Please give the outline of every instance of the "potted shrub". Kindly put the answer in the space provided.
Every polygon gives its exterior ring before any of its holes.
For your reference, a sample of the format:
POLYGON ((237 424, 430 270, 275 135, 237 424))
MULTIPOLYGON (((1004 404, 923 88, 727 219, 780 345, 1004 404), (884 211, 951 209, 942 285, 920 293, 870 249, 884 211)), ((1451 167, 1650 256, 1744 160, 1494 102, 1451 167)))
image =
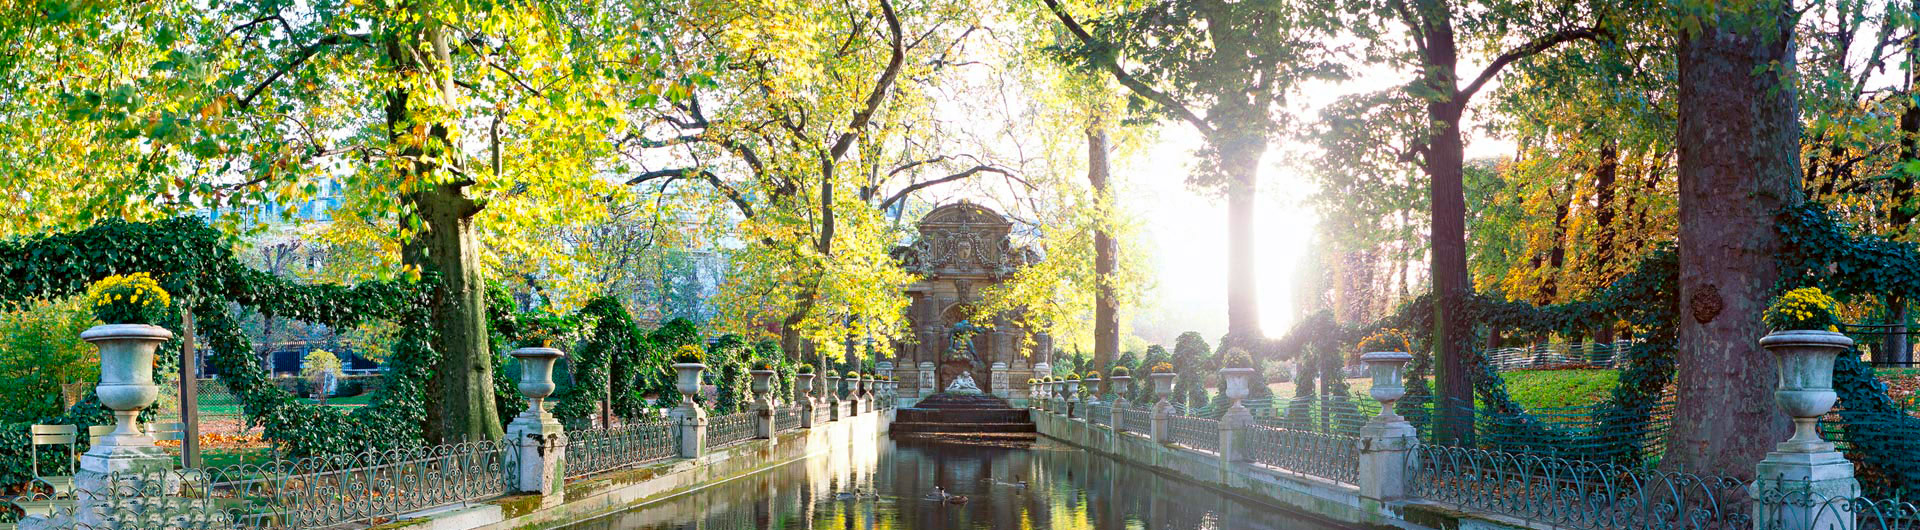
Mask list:
POLYGON ((685 404, 691 404, 694 396, 699 394, 701 383, 701 374, 708 367, 704 364, 705 356, 705 351, 697 345, 688 344, 680 346, 676 349, 672 358, 674 362, 671 366, 676 372, 677 378, 676 385, 677 389, 683 396, 685 404))
POLYGON ((1776 402, 1792 417, 1796 425, 1794 435, 1777 447, 1784 452, 1823 452, 1832 450, 1832 446, 1820 439, 1815 429, 1818 418, 1830 411, 1837 397, 1831 385, 1835 356, 1853 347, 1853 340, 1838 332, 1837 302, 1817 288, 1793 289, 1775 299, 1763 314, 1763 320, 1773 331, 1760 340, 1760 345, 1776 356, 1779 362, 1776 402))
POLYGON ((814 366, 810 364, 801 364, 796 370, 796 388, 800 400, 806 400, 811 399, 813 388, 813 383, 816 376, 814 366))
POLYGON ((1225 383, 1225 393, 1229 399, 1237 402, 1246 398, 1249 392, 1248 381, 1251 375, 1255 372, 1254 363, 1249 353, 1242 349, 1234 348, 1228 352, 1223 362, 1223 367, 1220 371, 1225 383))
POLYGON ((751 387, 756 394, 763 394, 770 391, 770 383, 772 376, 776 374, 776 365, 773 361, 766 359, 757 359, 750 366, 749 373, 752 378, 751 387))
POLYGON ((86 303, 102 324, 83 331, 79 338, 95 345, 99 350, 101 367, 96 393, 103 405, 112 411, 116 418, 115 430, 102 437, 103 446, 150 446, 154 441, 142 432, 137 420, 139 413, 158 399, 159 389, 153 382, 154 353, 161 344, 173 338, 171 331, 154 324, 163 320, 171 305, 170 295, 145 272, 122 275, 111 275, 92 284, 86 293, 86 303))

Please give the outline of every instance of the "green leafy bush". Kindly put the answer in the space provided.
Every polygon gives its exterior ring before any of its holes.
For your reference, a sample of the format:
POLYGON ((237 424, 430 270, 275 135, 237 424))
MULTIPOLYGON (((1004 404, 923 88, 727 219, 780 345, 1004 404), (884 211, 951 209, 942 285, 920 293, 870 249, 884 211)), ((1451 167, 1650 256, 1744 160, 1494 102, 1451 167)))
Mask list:
POLYGON ((63 393, 68 388, 82 388, 83 394, 88 384, 97 380, 99 371, 98 350, 78 337, 80 333, 95 324, 93 316, 82 308, 78 297, 62 301, 36 300, 28 303, 24 309, 0 314, 0 387, 8 390, 0 393, 0 422, 32 421, 62 413, 66 405, 63 393))

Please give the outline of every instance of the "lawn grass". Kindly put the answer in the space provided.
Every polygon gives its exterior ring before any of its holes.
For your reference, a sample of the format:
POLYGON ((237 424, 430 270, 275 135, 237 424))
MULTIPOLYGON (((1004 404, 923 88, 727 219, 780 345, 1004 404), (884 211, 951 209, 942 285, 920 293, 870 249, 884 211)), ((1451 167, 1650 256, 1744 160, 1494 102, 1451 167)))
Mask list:
MULTIPOLYGON (((1592 406, 1606 401, 1617 384, 1619 371, 1606 369, 1564 369, 1560 370, 1529 370, 1502 372, 1509 394, 1516 402, 1529 410, 1541 410, 1592 406)), ((1372 385, 1371 378, 1352 378, 1347 380, 1351 395, 1365 400, 1372 385)), ((1295 392, 1291 382, 1268 385, 1278 397, 1291 397, 1295 392)))

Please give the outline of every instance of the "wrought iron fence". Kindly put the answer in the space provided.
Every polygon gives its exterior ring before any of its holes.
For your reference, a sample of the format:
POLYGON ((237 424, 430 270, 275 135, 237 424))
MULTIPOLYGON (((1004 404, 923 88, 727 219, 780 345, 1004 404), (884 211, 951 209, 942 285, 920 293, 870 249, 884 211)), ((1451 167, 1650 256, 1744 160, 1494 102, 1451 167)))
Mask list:
POLYGON ((655 422, 627 424, 608 429, 596 429, 568 433, 565 474, 567 478, 574 478, 670 458, 678 454, 678 431, 672 421, 655 421, 655 422))
POLYGON ((1151 428, 1151 411, 1144 408, 1129 407, 1122 410, 1121 429, 1136 433, 1148 433, 1151 428))
POLYGON ((1358 469, 1358 441, 1356 437, 1254 425, 1249 427, 1249 453, 1255 463, 1264 464, 1290 471, 1351 484, 1357 483, 1358 469))
POLYGON ((1218 453, 1220 434, 1217 420, 1196 417, 1175 415, 1170 418, 1169 427, 1173 442, 1190 448, 1218 453))
POLYGON ((1573 365, 1604 367, 1618 367, 1620 356, 1633 347, 1634 341, 1622 340, 1609 343, 1545 344, 1530 347, 1500 348, 1482 351, 1486 361, 1498 370, 1540 368, 1573 365))
POLYGON ((1792 484, 1760 492, 1764 518, 1769 529, 1797 530, 1912 529, 1920 528, 1920 508, 1913 503, 1890 499, 1875 500, 1863 497, 1830 497, 1814 493, 1803 484, 1792 484))
POLYGON ((74 503, 60 503, 37 515, 45 526, 59 528, 110 528, 297 529, 380 523, 405 513, 505 496, 515 490, 517 465, 511 446, 498 442, 476 442, 440 446, 230 466, 116 473, 107 477, 105 486, 74 492, 84 510, 76 511, 74 503))
MULTIPOLYGON (((1612 409, 1602 404, 1554 408, 1532 408, 1519 415, 1498 413, 1482 408, 1474 414, 1474 437, 1477 448, 1495 451, 1617 463, 1643 464, 1657 462, 1664 452, 1666 438, 1671 426, 1674 399, 1670 394, 1650 406, 1645 423, 1635 421, 1635 412, 1612 409)), ((1265 426, 1353 436, 1381 409, 1378 403, 1370 399, 1333 396, 1247 400, 1243 403, 1254 413, 1257 422, 1265 426)), ((1432 441, 1433 420, 1439 415, 1435 398, 1409 396, 1394 407, 1420 430, 1422 440, 1432 441)))
POLYGON ((802 409, 798 406, 789 406, 775 409, 775 413, 774 424, 776 432, 785 432, 797 429, 801 426, 801 421, 802 409))
POLYGON ((1096 425, 1110 425, 1112 416, 1112 406, 1103 402, 1089 406, 1087 416, 1089 423, 1096 425))
POLYGON ((714 448, 726 447, 753 439, 756 435, 754 423, 758 413, 752 412, 741 412, 722 416, 713 417, 708 425, 708 446, 714 448))
POLYGON ((1572 529, 1667 529, 1671 528, 1745 530, 1752 529, 1751 498, 1740 479, 1666 472, 1585 461, 1424 444, 1414 450, 1409 469, 1410 492, 1413 496, 1470 511, 1495 513, 1572 529))

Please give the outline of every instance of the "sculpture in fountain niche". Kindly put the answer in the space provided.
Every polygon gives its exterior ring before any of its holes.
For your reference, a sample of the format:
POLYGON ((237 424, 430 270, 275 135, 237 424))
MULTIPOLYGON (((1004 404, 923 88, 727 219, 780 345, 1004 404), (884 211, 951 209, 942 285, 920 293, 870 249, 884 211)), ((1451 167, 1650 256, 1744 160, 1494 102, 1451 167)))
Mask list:
POLYGON ((946 387, 949 392, 954 391, 954 387, 962 385, 963 379, 965 387, 971 388, 973 393, 984 393, 974 380, 972 373, 986 366, 974 347, 973 338, 982 329, 963 318, 952 325, 949 334, 949 345, 943 357, 943 365, 952 369, 951 383, 946 387))
POLYGON ((973 380, 970 372, 961 372, 959 376, 944 390, 944 392, 953 394, 974 395, 985 393, 980 388, 973 380))

